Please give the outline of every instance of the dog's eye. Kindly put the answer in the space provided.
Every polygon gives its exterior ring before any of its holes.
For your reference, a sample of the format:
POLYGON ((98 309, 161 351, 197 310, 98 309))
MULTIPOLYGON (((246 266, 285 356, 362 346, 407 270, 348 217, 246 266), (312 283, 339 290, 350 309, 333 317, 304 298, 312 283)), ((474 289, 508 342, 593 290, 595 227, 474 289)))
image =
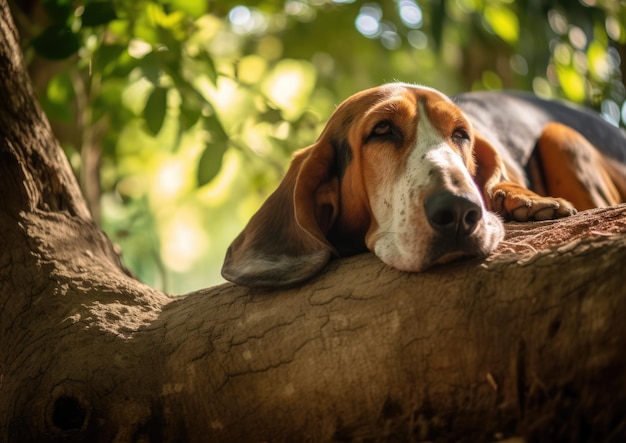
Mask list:
POLYGON ((388 121, 382 121, 378 123, 377 123, 372 130, 371 135, 372 136, 381 136, 390 134, 392 131, 392 126, 390 122, 388 121))
POLYGON ((452 136, 452 138, 460 142, 465 142, 470 140, 470 137, 467 131, 463 128, 457 128, 453 131, 452 136))
POLYGON ((396 146, 400 146, 402 142, 402 133, 398 127, 394 125, 395 124, 388 120, 382 120, 375 125, 371 130, 369 134, 365 137, 364 141, 365 143, 372 142, 389 142, 395 144, 396 146))

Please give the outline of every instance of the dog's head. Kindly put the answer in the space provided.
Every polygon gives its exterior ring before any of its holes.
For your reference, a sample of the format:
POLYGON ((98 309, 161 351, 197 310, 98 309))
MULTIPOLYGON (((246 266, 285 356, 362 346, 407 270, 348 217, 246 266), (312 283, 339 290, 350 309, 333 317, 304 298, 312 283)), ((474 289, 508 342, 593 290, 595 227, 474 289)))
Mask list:
POLYGON ((332 254, 349 255, 369 249, 388 265, 404 271, 422 271, 436 263, 442 263, 461 256, 485 256, 491 252, 503 236, 503 227, 497 216, 487 211, 482 199, 489 185, 500 178, 502 166, 497 152, 475 134, 469 121, 448 97, 431 88, 395 83, 363 91, 348 98, 336 109, 316 143, 296 153, 286 175, 275 192, 270 196, 229 248, 222 271, 226 279, 245 286, 283 286, 295 284, 316 274, 328 261, 332 254))

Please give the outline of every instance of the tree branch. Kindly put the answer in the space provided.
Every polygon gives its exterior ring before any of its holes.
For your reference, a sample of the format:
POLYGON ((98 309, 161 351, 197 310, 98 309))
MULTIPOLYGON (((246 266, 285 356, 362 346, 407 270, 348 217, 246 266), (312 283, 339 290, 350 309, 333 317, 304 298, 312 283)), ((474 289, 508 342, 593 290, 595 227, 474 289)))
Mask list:
POLYGON ((333 261, 320 276, 299 287, 278 291, 252 290, 227 284, 175 299, 141 284, 125 273, 109 241, 91 220, 70 169, 28 87, 6 2, 0 2, 0 221, 0 442, 114 441, 489 441, 522 433, 530 441, 620 441, 626 439, 626 360, 626 311, 623 267, 626 257, 626 205, 591 211, 558 221, 507 225, 507 238, 490 258, 453 263, 416 275, 390 269, 371 254, 333 261))
MULTIPOLYGON (((249 438, 298 440, 308 436, 312 441, 351 440, 414 441, 488 441, 496 435, 525 434, 530 441, 598 441, 626 432, 621 411, 625 399, 623 347, 626 341, 623 277, 618 266, 626 257, 626 206, 584 212, 576 217, 550 222, 507 225, 507 240, 498 253, 482 263, 472 261, 443 266, 422 274, 407 274, 388 268, 371 254, 333 262, 326 272, 308 285, 288 291, 255 291, 225 286, 199 292, 172 304, 168 315, 177 316, 176 310, 206 310, 205 319, 195 332, 198 341, 210 343, 210 351, 187 369, 205 377, 193 377, 195 394, 191 411, 210 404, 207 415, 211 426, 208 435, 220 441, 241 441, 249 438)), ((206 426, 187 423, 193 433, 207 433, 206 426)), ((182 394, 164 397, 165 404, 181 400, 182 394)), ((189 338, 185 346, 197 347, 189 338)), ((177 327, 167 329, 177 335, 177 327)))

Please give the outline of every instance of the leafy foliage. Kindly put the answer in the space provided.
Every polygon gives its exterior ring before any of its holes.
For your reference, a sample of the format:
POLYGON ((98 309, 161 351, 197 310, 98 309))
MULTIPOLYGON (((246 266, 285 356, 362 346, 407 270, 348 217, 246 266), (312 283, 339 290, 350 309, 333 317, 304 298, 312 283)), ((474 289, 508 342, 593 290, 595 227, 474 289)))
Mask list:
POLYGON ((313 142, 336 104, 357 90, 393 80, 427 84, 451 94, 470 89, 511 88, 532 90, 541 95, 563 97, 598 108, 608 120, 620 124, 626 93, 621 79, 626 37, 626 8, 619 2, 596 0, 538 2, 531 0, 407 0, 358 2, 347 0, 242 1, 237 4, 191 0, 90 1, 46 0, 13 10, 23 28, 24 46, 41 101, 84 187, 96 186, 102 198, 89 202, 95 215, 102 207, 102 225, 111 238, 122 246, 127 264, 148 282, 177 293, 219 282, 218 271, 227 245, 279 180, 293 151, 313 142), (101 168, 87 170, 95 155, 101 168))

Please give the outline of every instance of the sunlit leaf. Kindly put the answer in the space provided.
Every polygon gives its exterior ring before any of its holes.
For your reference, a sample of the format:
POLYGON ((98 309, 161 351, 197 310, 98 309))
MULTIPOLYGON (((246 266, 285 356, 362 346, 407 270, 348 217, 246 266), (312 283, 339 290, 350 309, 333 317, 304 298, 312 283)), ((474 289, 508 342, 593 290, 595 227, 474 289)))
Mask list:
POLYGON ((214 62, 211 56, 203 51, 199 53, 197 58, 204 63, 204 68, 203 73, 206 74, 209 79, 213 85, 217 85, 217 79, 218 75, 216 67, 214 62))
POLYGON ((48 84, 46 95, 50 101, 66 105, 73 99, 74 93, 72 82, 69 74, 65 72, 61 72, 53 77, 48 84))
POLYGON ((112 44, 110 45, 102 45, 94 54, 92 69, 106 76, 117 77, 125 77, 129 75, 130 71, 138 65, 137 60, 131 57, 129 53, 126 45, 116 44, 112 44))
POLYGON ((159 26, 170 30, 175 37, 181 39, 186 36, 186 32, 184 28, 185 23, 187 18, 184 12, 179 10, 174 10, 173 12, 165 13, 163 10, 155 15, 155 21, 159 26))
POLYGON ((113 6, 112 2, 95 1, 90 1, 85 4, 84 11, 81 17, 82 19, 82 25, 89 27, 103 25, 108 23, 116 19, 117 15, 113 6))
POLYGON ((191 0, 169 0, 172 7, 181 10, 189 15, 194 18, 198 18, 204 14, 207 10, 207 4, 205 1, 191 0))
POLYGON ((167 109, 167 96, 168 88, 156 87, 150 95, 146 103, 143 114, 148 129, 151 134, 154 135, 158 134, 163 124, 167 109))
POLYGON ((304 111, 314 87, 316 76, 316 72, 313 66, 304 60, 284 59, 277 63, 272 71, 263 83, 263 90, 273 103, 277 105, 281 110, 285 119, 290 120, 297 119, 304 111))
POLYGON ((198 186, 202 186, 213 180, 220 170, 222 165, 224 152, 226 151, 228 144, 228 137, 218 119, 214 115, 204 119, 205 128, 211 135, 211 141, 207 146, 202 155, 199 161, 197 174, 198 186))
POLYGON ((568 99, 578 103, 583 102, 585 95, 585 80, 572 66, 557 66, 557 76, 558 76, 560 85, 568 99))
POLYGON ((488 5, 485 7, 484 14, 485 18, 496 34, 505 41, 510 44, 516 44, 519 38, 519 23, 517 15, 510 9, 501 5, 488 5))
POLYGON ((610 69, 608 59, 607 48, 599 42, 595 41, 588 46, 587 55, 590 72, 595 79, 601 81, 608 81, 610 76, 610 69))
POLYGON ((49 59, 57 60, 64 59, 76 53, 81 46, 81 41, 78 35, 72 32, 68 26, 61 24, 57 24, 47 28, 38 36, 32 40, 32 45, 39 54, 49 59))
POLYGON ((267 60, 257 55, 251 55, 244 57, 242 57, 237 66, 237 77, 239 81, 245 84, 253 85, 258 83, 266 73, 268 65, 267 60))
POLYGON ((160 13, 160 7, 155 3, 148 2, 141 10, 141 13, 137 17, 133 24, 133 31, 135 37, 152 45, 158 44, 159 42, 154 16, 160 13))

